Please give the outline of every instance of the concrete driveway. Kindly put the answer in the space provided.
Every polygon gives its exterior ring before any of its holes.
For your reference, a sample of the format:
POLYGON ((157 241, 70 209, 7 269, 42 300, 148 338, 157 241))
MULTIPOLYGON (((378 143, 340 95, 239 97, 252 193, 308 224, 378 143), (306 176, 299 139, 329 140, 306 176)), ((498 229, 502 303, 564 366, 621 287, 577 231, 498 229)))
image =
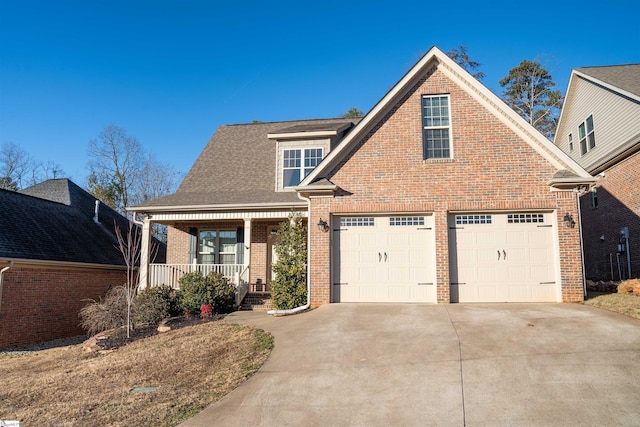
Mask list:
POLYGON ((640 321, 605 311, 574 304, 411 305, 383 304, 331 304, 296 316, 272 317, 262 313, 238 312, 227 317, 227 321, 255 326, 271 332, 275 338, 275 347, 268 361, 254 376, 220 401, 181 425, 186 426, 284 426, 293 425, 316 426, 569 426, 640 425, 640 321))

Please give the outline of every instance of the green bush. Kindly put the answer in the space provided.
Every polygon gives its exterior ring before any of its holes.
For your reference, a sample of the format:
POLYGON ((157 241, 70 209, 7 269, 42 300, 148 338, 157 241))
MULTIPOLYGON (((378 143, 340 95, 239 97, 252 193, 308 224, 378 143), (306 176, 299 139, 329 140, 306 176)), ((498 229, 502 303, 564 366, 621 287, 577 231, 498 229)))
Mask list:
POLYGON ((148 287, 139 292, 134 299, 134 307, 135 319, 137 323, 142 324, 157 325, 164 319, 181 313, 177 306, 176 291, 167 286, 158 286, 156 287, 148 287))
POLYGON ((186 273, 179 281, 180 287, 177 293, 177 297, 179 309, 183 311, 189 310, 193 314, 199 313, 200 307, 204 304, 212 304, 214 313, 227 313, 233 311, 235 307, 235 287, 221 273, 215 272, 211 272, 205 277, 200 272, 186 273))
POLYGON ((273 302, 276 309, 292 309, 304 305, 307 300, 306 275, 307 252, 306 231, 302 217, 296 214, 291 214, 288 220, 281 223, 277 234, 278 240, 275 248, 278 258, 273 268, 275 276, 271 283, 271 293, 273 302))

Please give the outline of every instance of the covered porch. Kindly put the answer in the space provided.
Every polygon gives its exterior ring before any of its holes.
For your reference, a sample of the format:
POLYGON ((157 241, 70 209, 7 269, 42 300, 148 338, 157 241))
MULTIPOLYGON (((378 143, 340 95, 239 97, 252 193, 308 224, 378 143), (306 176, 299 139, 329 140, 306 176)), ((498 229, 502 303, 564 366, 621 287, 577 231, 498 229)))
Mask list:
POLYGON ((142 224, 143 232, 143 240, 140 271, 140 288, 166 285, 178 290, 180 280, 186 273, 200 272, 204 275, 214 272, 219 272, 236 286, 238 306, 250 300, 249 308, 261 301, 267 304, 270 300, 270 283, 273 277, 271 265, 277 260, 274 249, 279 224, 295 211, 306 219, 307 211, 299 206, 290 206, 289 208, 236 211, 162 212, 145 212, 142 224), (151 262, 149 254, 153 252, 149 246, 152 223, 160 223, 168 226, 167 244, 167 262, 163 264, 151 262))

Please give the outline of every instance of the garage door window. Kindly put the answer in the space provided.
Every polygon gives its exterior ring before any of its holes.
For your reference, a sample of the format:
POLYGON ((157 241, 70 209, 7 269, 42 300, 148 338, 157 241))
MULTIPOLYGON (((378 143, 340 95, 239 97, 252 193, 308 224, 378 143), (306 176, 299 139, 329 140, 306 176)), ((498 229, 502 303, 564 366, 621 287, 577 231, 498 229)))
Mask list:
POLYGON ((425 223, 425 218, 422 216, 411 216, 409 217, 406 216, 402 217, 390 217, 389 222, 390 226, 423 226, 425 223))
POLYGON ((455 220, 457 225, 481 224, 492 224, 492 215, 456 215, 455 220))
POLYGON ((509 214, 508 217, 508 224, 529 223, 544 223, 544 214, 509 214))
POLYGON ((340 220, 340 225, 344 227, 350 227, 371 226, 375 226, 375 219, 372 217, 342 217, 340 220))

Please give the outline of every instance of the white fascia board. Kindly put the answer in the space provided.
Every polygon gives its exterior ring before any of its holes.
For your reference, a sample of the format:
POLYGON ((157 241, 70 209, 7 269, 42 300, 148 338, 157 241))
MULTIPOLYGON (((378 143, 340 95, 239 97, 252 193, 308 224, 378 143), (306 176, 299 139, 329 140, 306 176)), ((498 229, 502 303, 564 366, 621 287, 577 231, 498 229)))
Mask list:
POLYGON ((336 149, 332 150, 310 174, 300 183, 299 187, 304 187, 314 181, 340 158, 348 148, 352 142, 369 130, 370 126, 375 120, 379 118, 384 111, 389 108, 389 104, 400 94, 409 88, 411 83, 422 70, 434 60, 436 53, 445 56, 438 48, 434 46, 403 76, 401 80, 392 87, 387 93, 362 119, 341 142, 336 149))
POLYGON ((179 212, 202 211, 216 211, 239 210, 264 210, 288 208, 298 208, 307 206, 302 202, 284 202, 280 203, 245 204, 204 205, 172 205, 174 206, 130 207, 126 208, 127 211, 140 213, 153 212, 179 212))
POLYGON ((567 154, 549 140, 517 113, 495 94, 480 83, 461 67, 445 55, 441 60, 444 66, 440 69, 451 79, 458 82, 467 93, 488 109, 494 112, 499 119, 529 145, 559 170, 568 169, 580 177, 589 178, 591 175, 567 154))
POLYGON ((313 131, 311 132, 282 133, 271 133, 267 134, 268 139, 275 139, 282 140, 287 139, 302 140, 311 138, 322 137, 330 137, 335 136, 339 133, 336 131, 313 131))
POLYGON ((579 76, 596 84, 604 87, 610 90, 640 102, 640 96, 627 91, 609 83, 605 82, 587 74, 575 70, 572 72, 579 76))
POLYGON ((337 135, 342 132, 351 126, 348 122, 340 127, 336 130, 316 131, 300 132, 268 133, 267 135, 268 139, 278 139, 282 140, 287 139, 302 140, 312 138, 321 137, 325 137, 329 138, 337 135))
POLYGON ((572 70, 563 101, 563 104, 561 109, 557 127, 556 128, 556 132, 554 136, 554 142, 553 140, 554 145, 558 146, 559 142, 559 135, 565 134, 563 132, 561 133, 562 128, 564 128, 564 118, 565 114, 570 114, 565 111, 565 106, 570 95, 571 95, 571 91, 574 79, 576 74, 575 70, 572 70))

